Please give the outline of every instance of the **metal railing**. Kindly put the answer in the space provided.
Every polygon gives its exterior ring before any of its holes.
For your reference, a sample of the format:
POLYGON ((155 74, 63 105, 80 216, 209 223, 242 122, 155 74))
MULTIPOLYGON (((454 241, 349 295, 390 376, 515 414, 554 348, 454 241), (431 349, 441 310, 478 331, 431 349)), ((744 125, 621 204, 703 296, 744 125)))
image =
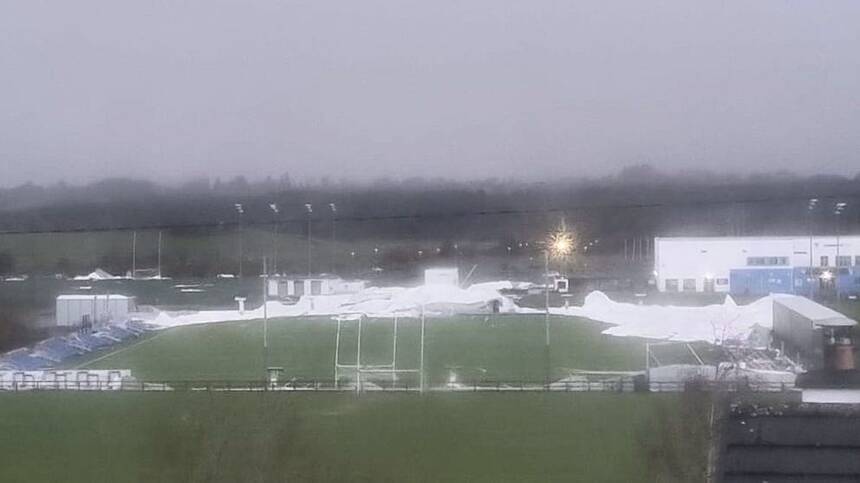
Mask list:
MULTIPOLYGON (((68 381, 0 381, 0 392, 61 391, 196 392, 358 392, 358 384, 354 381, 336 381, 332 379, 298 379, 275 382, 268 382, 260 380, 197 380, 141 381, 130 379, 116 380, 68 381)), ((427 392, 636 392, 674 392, 695 391, 736 392, 786 392, 795 387, 787 383, 743 381, 698 381, 662 382, 652 381, 645 386, 630 379, 558 381, 548 384, 537 383, 533 381, 496 381, 488 380, 430 385, 423 389, 427 392)), ((361 392, 421 392, 422 388, 416 383, 393 381, 362 381, 361 392)))

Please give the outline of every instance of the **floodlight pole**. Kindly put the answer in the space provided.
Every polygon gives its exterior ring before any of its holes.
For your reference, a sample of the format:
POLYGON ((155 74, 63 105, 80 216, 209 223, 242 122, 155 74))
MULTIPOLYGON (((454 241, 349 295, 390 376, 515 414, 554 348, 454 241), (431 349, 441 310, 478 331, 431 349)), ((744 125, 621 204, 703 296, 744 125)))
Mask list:
POLYGON ((332 202, 329 205, 331 212, 332 216, 331 221, 331 251, 330 249, 331 262, 330 260, 331 265, 330 269, 333 274, 335 271, 335 257, 336 249, 335 245, 336 239, 336 231, 337 209, 336 204, 332 202))
MULTIPOLYGON (((268 376, 269 359, 268 340, 268 316, 267 309, 268 287, 268 274, 266 257, 263 257, 263 335, 263 351, 264 373, 264 381, 268 376)), ((267 382, 267 388, 268 386, 268 380, 267 382)))
POLYGON ((808 209, 809 249, 809 270, 807 279, 809 284, 809 298, 814 299, 814 282, 815 280, 813 268, 814 264, 813 245, 813 211, 818 201, 816 197, 809 200, 808 209))
POLYGON ((132 269, 131 278, 134 279, 136 278, 136 242, 137 238, 136 235, 136 231, 133 231, 132 244, 132 269))
POLYGON ((334 379, 334 383, 335 389, 338 389, 339 384, 338 381, 339 352, 339 348, 341 327, 341 321, 340 317, 337 317, 337 330, 336 337, 335 356, 334 379))
POLYGON ((421 310, 421 320, 420 353, 419 376, 420 374, 419 389, 422 394, 425 389, 425 381, 424 358, 425 336, 425 308, 422 303, 421 310))
POLYGON ((306 203, 305 205, 307 217, 307 275, 310 276, 312 272, 312 235, 311 231, 312 227, 311 220, 312 211, 312 207, 311 203, 306 203))
POLYGON ((361 367, 361 344, 362 324, 363 314, 359 316, 358 323, 357 345, 356 368, 357 379, 356 390, 360 394, 362 390, 361 367))
POLYGON ((273 254, 272 261, 272 273, 277 274, 278 245, 279 222, 279 209, 276 203, 270 203, 269 206, 272 212, 273 216, 272 244, 272 250, 273 254))
POLYGON ((549 276, 549 248, 547 247, 544 252, 545 257, 545 352, 545 384, 549 386, 550 378, 550 320, 549 297, 549 287, 550 283, 549 276))
POLYGON ((158 278, 161 279, 162 277, 162 231, 159 231, 158 236, 158 278))
POLYGON ((237 212, 238 220, 238 246, 239 258, 238 275, 240 279, 243 277, 243 235, 242 216, 244 212, 244 206, 240 203, 235 203, 234 206, 237 212))
POLYGON ((396 383, 396 366, 397 348, 398 318, 396 314, 394 316, 393 343, 392 362, 392 383, 396 383))
POLYGON ((841 302, 841 295, 839 289, 840 261, 840 245, 841 223, 841 214, 846 205, 845 203, 837 203, 834 213, 836 216, 836 243, 835 272, 834 284, 836 295, 837 307, 841 302))

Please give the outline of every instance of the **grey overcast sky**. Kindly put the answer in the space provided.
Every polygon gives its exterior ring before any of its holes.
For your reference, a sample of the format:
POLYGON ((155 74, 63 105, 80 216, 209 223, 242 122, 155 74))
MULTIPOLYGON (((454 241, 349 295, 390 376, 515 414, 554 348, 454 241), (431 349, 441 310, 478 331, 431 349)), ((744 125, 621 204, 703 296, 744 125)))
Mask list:
POLYGON ((109 176, 128 176, 173 182, 193 177, 276 176, 287 171, 295 178, 371 179, 376 177, 440 176, 463 179, 494 176, 532 179, 612 173, 626 165, 645 161, 667 170, 690 167, 744 172, 786 169, 802 173, 854 174, 860 170, 860 1, 692 1, 452 0, 227 1, 223 0, 72 1, 0 0, 0 185, 65 180, 78 183, 109 176))

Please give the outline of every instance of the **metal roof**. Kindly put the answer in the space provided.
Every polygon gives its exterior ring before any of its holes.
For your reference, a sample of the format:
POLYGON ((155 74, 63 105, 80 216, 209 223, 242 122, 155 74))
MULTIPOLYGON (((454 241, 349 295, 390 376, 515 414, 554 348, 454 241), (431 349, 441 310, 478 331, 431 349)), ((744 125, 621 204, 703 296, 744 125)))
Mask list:
POLYGON ((104 300, 109 298, 119 300, 133 298, 125 295, 115 294, 65 294, 57 296, 57 300, 93 300, 94 298, 97 300, 104 300))
POLYGON ((822 327, 844 327, 857 325, 857 322, 838 312, 802 296, 790 295, 774 295, 774 303, 777 303, 793 311, 810 320, 816 325, 822 327))

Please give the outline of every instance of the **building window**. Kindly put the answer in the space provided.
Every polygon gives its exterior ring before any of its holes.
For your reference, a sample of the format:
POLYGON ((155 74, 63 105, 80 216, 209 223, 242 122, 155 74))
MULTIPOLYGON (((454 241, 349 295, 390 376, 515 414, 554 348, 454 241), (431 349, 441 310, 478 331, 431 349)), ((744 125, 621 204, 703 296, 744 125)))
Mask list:
POLYGON ((788 266, 788 257, 747 257, 747 266, 788 266))
POLYGON ((694 279, 684 279, 683 282, 683 291, 695 291, 696 289, 696 280, 694 279))
POLYGON ((821 267, 825 267, 829 266, 829 260, 828 256, 825 255, 820 257, 820 265, 821 267))
POLYGON ((860 266, 860 255, 856 255, 858 256, 855 256, 855 260, 854 262, 855 266, 860 266))
POLYGON ((841 255, 836 257, 836 266, 839 267, 847 267, 851 266, 851 256, 843 256, 841 255))
POLYGON ((678 280, 676 279, 666 279, 665 282, 665 290, 668 292, 677 292, 679 289, 678 280))
POLYGON ((716 285, 721 286, 725 286, 729 284, 729 280, 726 278, 717 278, 716 281, 716 285))

